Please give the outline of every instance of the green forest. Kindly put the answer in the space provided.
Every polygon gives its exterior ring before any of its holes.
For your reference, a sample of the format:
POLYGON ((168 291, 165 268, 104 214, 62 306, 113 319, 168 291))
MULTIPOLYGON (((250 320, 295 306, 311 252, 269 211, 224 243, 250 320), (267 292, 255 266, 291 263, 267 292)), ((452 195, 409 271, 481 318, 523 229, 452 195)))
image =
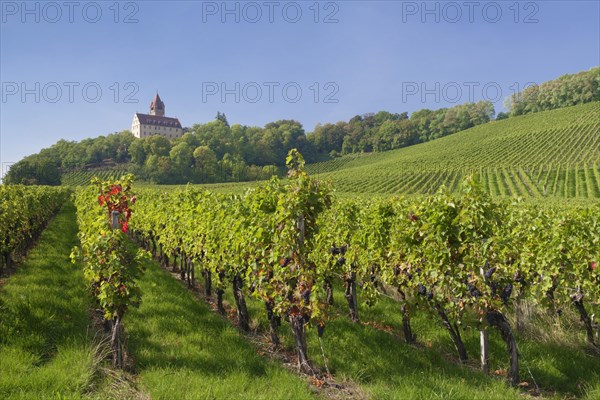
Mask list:
POLYGON ((437 110, 423 109, 410 114, 382 111, 357 115, 344 122, 318 124, 312 132, 306 132, 301 123, 293 120, 280 120, 258 127, 229 123, 225 114, 218 112, 214 121, 189 127, 183 137, 173 140, 159 136, 137 139, 128 131, 76 141, 61 140, 49 147, 14 164, 5 177, 5 183, 61 185, 67 175, 89 170, 94 171, 112 169, 124 170, 134 173, 144 181, 161 184, 230 182, 262 180, 282 173, 284 156, 294 147, 304 155, 308 163, 323 161, 347 154, 381 152, 401 148, 447 136, 491 121, 600 100, 600 66, 591 70, 561 77, 537 86, 531 86, 507 99, 508 113, 496 113, 490 101, 462 104, 437 110))

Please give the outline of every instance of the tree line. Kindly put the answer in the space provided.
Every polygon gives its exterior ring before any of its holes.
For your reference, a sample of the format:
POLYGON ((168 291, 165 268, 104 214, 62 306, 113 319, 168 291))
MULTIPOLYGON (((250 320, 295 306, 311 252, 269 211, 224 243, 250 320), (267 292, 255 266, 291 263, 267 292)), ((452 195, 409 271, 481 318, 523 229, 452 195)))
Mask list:
POLYGON ((538 85, 532 85, 519 92, 514 94, 507 99, 506 107, 509 111, 510 116, 517 116, 542 111, 582 104, 594 101, 600 101, 600 67, 596 67, 586 71, 580 72, 576 74, 570 74, 564 75, 554 80, 548 81, 538 85))
MULTIPOLYGON (((5 177, 5 183, 60 185, 62 174, 76 170, 110 167, 117 164, 136 174, 141 179, 158 184, 203 183, 259 180, 283 173, 284 166, 281 161, 292 148, 298 149, 309 163, 352 153, 387 151, 429 141, 489 122, 495 115, 493 104, 487 100, 474 103, 466 103, 436 110, 422 109, 411 114, 382 111, 355 116, 347 121, 319 124, 310 132, 306 132, 301 123, 293 120, 280 120, 258 127, 238 124, 230 125, 225 115, 219 111, 214 121, 187 128, 183 137, 173 140, 159 136, 137 139, 128 131, 76 141, 61 140, 51 146, 14 164, 5 177)), ((589 71, 564 76, 537 86, 530 86, 506 100, 509 113, 498 113, 497 119, 600 100, 600 66, 589 71)))
POLYGON ((307 162, 314 162, 339 155, 360 152, 385 151, 408 146, 451 134, 491 120, 494 115, 493 105, 488 102, 462 104, 454 107, 435 110, 424 109, 413 113, 410 118, 406 112, 400 114, 383 111, 354 116, 348 122, 342 121, 335 124, 318 124, 312 133, 307 133, 300 122, 292 120, 281 120, 268 123, 263 128, 238 124, 230 125, 225 115, 219 112, 215 120, 204 124, 195 124, 180 138, 172 140, 158 135, 137 139, 128 131, 76 141, 61 140, 36 154, 26 157, 12 166, 5 178, 6 183, 60 185, 62 173, 84 169, 105 168, 114 165, 124 166, 142 179, 160 184, 229 182, 267 179, 282 172, 284 166, 281 161, 291 149, 295 148, 305 154, 307 162))

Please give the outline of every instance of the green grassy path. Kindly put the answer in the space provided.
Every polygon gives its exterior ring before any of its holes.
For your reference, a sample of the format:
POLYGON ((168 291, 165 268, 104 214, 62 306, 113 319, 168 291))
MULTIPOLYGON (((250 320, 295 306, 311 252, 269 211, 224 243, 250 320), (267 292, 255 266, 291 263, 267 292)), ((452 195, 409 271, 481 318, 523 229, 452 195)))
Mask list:
MULTIPOLYGON (((78 244, 74 205, 68 203, 50 224, 18 270, 0 286, 0 399, 113 398, 138 397, 139 393, 118 391, 104 375, 99 373, 94 336, 88 312, 89 300, 81 269, 71 264, 69 257, 72 247, 78 244)), ((139 309, 132 309, 125 322, 131 353, 135 359, 140 384, 153 399, 247 399, 303 399, 314 398, 306 382, 278 365, 261 358, 253 347, 238 331, 200 302, 155 263, 148 262, 146 272, 140 284, 143 291, 143 301, 139 309)))
MULTIPOLYGON (((112 392, 110 383, 100 378, 88 312, 89 302, 81 270, 70 263, 69 256, 72 247, 77 244, 74 208, 69 202, 50 224, 18 270, 0 287, 0 399, 89 398, 125 398, 122 392, 112 392)), ((142 281, 143 299, 140 308, 131 310, 125 320, 130 352, 136 360, 139 386, 154 399, 302 399, 314 397, 305 381, 278 365, 259 356, 251 344, 228 322, 217 315, 154 262, 149 262, 142 281)), ((346 317, 345 301, 339 288, 336 292, 336 313, 342 314, 328 323, 323 342, 330 369, 341 380, 353 380, 375 399, 398 399, 409 398, 496 399, 523 398, 518 392, 507 387, 502 380, 487 377, 468 367, 461 367, 445 359, 440 353, 452 357, 454 352, 445 332, 422 313, 418 313, 413 322, 422 347, 406 346, 401 338, 368 326, 353 324, 346 317)), ((520 340, 520 349, 533 374, 542 386, 555 391, 558 398, 577 396, 586 399, 596 399, 600 393, 599 359, 587 356, 577 347, 548 345, 542 342, 520 340)), ((384 299, 372 308, 361 307, 360 315, 363 320, 393 326, 395 332, 400 332, 401 321, 397 303, 384 299)), ((492 360, 495 369, 505 367, 502 342, 492 333, 492 360)), ((264 308, 258 301, 248 300, 254 322, 266 327, 264 308)), ((315 363, 321 365, 320 348, 313 330, 309 331, 309 351, 315 363)), ((477 334, 472 332, 464 338, 471 355, 476 358, 477 334)), ((284 343, 291 347, 291 332, 284 322, 281 333, 284 343)), ((528 380, 527 371, 522 369, 523 378, 528 380)))
MULTIPOLYGON (((398 303, 385 298, 372 308, 360 305, 359 317, 364 321, 376 322, 379 326, 393 326, 395 335, 373 327, 351 322, 347 315, 347 304, 341 289, 336 285, 334 315, 327 323, 322 341, 329 368, 339 381, 355 381, 372 399, 474 399, 505 400, 522 398, 518 391, 511 388, 501 380, 483 375, 474 368, 462 367, 447 358, 454 358, 454 350, 444 330, 438 327, 434 321, 424 317, 413 320, 413 327, 419 335, 420 346, 407 346, 401 336, 401 317, 398 303)), ((307 336, 309 355, 314 363, 324 370, 324 364, 316 331, 310 328, 307 336)), ((262 304, 252 299, 247 299, 252 321, 268 330, 268 324, 262 304)), ((288 324, 282 323, 280 337, 286 347, 293 348, 293 336, 288 324)), ((233 304, 233 295, 226 290, 226 303, 233 304)))
POLYGON ((228 322, 217 315, 153 261, 149 261, 140 286, 142 290, 142 302, 139 309, 134 309, 125 317, 124 322, 128 336, 128 349, 135 358, 141 388, 154 399, 300 399, 313 398, 307 384, 300 378, 273 362, 268 361, 258 355, 255 348, 228 322))
MULTIPOLYGON (((456 352, 448 334, 436 318, 432 318, 423 310, 413 310, 412 327, 422 348, 407 346, 400 337, 395 337, 368 326, 357 326, 351 323, 347 317, 334 320, 328 345, 332 359, 337 359, 337 372, 359 377, 358 382, 370 388, 377 398, 441 398, 464 399, 513 399, 523 398, 522 394, 508 386, 501 377, 486 376, 478 371, 479 361, 479 331, 473 326, 463 328, 462 335, 470 357, 467 367, 459 367, 456 352), (362 365, 339 345, 349 341, 360 351, 365 351, 371 361, 362 365), (391 391, 396 392, 395 396, 386 395, 391 391)), ((568 339, 558 344, 552 339, 517 338, 520 356, 520 381, 527 381, 530 389, 534 387, 533 376, 544 392, 544 398, 570 398, 599 399, 600 379, 600 358, 585 354, 585 338, 581 330, 568 333, 568 339)), ((390 327, 399 335, 402 331, 402 321, 398 303, 384 297, 373 307, 361 306, 359 313, 363 320, 390 327)), ((489 329, 491 370, 506 370, 509 366, 505 345, 496 329, 489 329)), ((347 309, 342 291, 338 290, 336 299, 340 312, 345 316, 347 309)), ((312 344, 315 352, 318 345, 312 344)), ((542 321, 535 321, 538 326, 542 321)))
MULTIPOLYGON (((436 319, 421 310, 413 310, 412 329, 417 334, 418 346, 408 346, 402 337, 402 321, 399 303, 384 297, 372 307, 360 304, 359 316, 365 324, 352 323, 347 315, 347 304, 339 284, 334 291, 335 303, 332 320, 328 320, 322 342, 330 371, 341 381, 350 380, 357 384, 374 399, 471 399, 500 400, 532 398, 509 386, 501 377, 487 376, 478 371, 479 361, 479 334, 476 328, 468 328, 463 331, 463 336, 470 358, 466 366, 459 366, 454 346, 447 333, 436 319)), ((530 388, 534 387, 530 372, 544 391, 543 399, 579 398, 589 400, 600 400, 600 358, 588 355, 584 352, 585 338, 579 329, 569 334, 568 341, 558 344, 544 340, 518 339, 521 358, 520 372, 522 381, 529 381, 530 388)), ((490 335, 491 371, 507 369, 508 363, 505 346, 497 332, 492 329, 490 335)), ((268 324, 262 303, 247 298, 252 323, 268 330, 268 324)), ((309 355, 314 363, 323 368, 324 364, 318 339, 314 328, 308 331, 309 355)), ((293 336, 288 324, 283 322, 279 336, 286 347, 293 348, 293 336)), ((234 301, 231 291, 226 291, 226 301, 231 305, 234 301)))
POLYGON ((81 270, 72 265, 69 259, 70 250, 77 242, 74 206, 69 202, 51 222, 18 270, 0 288, 0 399, 20 398, 31 399, 67 397, 76 399, 84 395, 92 384, 94 373, 94 351, 89 334, 88 298, 81 270))

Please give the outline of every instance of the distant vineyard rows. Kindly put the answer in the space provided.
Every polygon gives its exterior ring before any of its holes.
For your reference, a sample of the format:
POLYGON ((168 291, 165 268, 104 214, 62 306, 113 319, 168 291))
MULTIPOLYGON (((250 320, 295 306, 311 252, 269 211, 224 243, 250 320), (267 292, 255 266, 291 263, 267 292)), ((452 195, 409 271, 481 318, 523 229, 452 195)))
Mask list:
POLYGON ((471 129, 465 132, 414 147, 390 152, 365 155, 354 155, 308 166, 309 172, 334 182, 336 188, 343 192, 395 194, 434 194, 443 184, 455 192, 458 183, 467 176, 473 174, 487 192, 493 195, 546 196, 570 198, 600 198, 600 102, 537 114, 489 124, 471 129))
POLYGON ((127 171, 123 169, 111 169, 109 170, 83 171, 84 170, 75 171, 64 174, 61 181, 62 185, 69 186, 85 186, 89 185, 92 178, 97 177, 100 179, 105 180, 117 179, 123 175, 127 174, 127 171))

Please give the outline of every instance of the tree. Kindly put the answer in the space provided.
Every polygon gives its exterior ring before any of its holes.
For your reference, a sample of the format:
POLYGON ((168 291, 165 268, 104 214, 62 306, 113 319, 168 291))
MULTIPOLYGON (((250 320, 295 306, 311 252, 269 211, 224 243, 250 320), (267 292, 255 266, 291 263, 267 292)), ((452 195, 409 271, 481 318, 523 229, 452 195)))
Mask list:
POLYGON ((12 165, 5 177, 3 181, 7 184, 45 185, 61 185, 61 175, 55 161, 46 157, 42 157, 38 155, 33 155, 22 160, 12 165))
POLYGON ((154 135, 149 137, 145 139, 145 146, 146 153, 159 156, 168 156, 171 148, 171 144, 168 138, 158 135, 154 135))
POLYGON ((190 180, 192 174, 192 170, 194 163, 193 152, 193 148, 189 146, 187 142, 181 142, 174 146, 173 146, 169 154, 172 166, 176 175, 185 180, 190 180))
POLYGON ((506 100, 506 108, 510 111, 510 115, 515 116, 546 110, 586 103, 600 100, 600 67, 595 67, 588 71, 584 71, 576 74, 564 75, 554 80, 545 82, 540 85, 534 85, 528 86, 519 92, 514 94, 506 100))
POLYGON ((225 113, 222 113, 218 111, 217 113, 216 120, 220 121, 223 123, 228 127, 229 127, 229 124, 226 117, 225 113))
POLYGON ((346 126, 347 128, 347 123, 342 121, 335 124, 328 123, 323 125, 319 124, 315 127, 314 131, 309 135, 307 137, 314 147, 317 152, 322 153, 328 153, 332 151, 341 152, 344 138, 347 133, 346 126))
POLYGON ((131 157, 131 161, 140 166, 141 166, 145 163, 147 155, 146 150, 150 146, 146 145, 146 138, 136 139, 130 146, 129 149, 129 153, 131 157))
POLYGON ((169 157, 154 155, 149 155, 146 160, 143 170, 147 179, 155 183, 169 184, 170 183, 176 183, 176 179, 174 179, 173 172, 173 168, 169 157))
POLYGON ((505 112, 501 112, 497 114, 496 119, 497 120, 501 120, 509 118, 509 114, 505 112))
POLYGON ((216 178, 217 158, 215 153, 207 146, 199 146, 194 150, 193 155, 194 161, 195 173, 201 183, 208 182, 213 182, 216 178))
POLYGON ((378 151, 382 151, 405 147, 418 142, 418 138, 414 133, 411 125, 408 120, 387 120, 380 126, 377 132, 378 146, 374 146, 378 151))

